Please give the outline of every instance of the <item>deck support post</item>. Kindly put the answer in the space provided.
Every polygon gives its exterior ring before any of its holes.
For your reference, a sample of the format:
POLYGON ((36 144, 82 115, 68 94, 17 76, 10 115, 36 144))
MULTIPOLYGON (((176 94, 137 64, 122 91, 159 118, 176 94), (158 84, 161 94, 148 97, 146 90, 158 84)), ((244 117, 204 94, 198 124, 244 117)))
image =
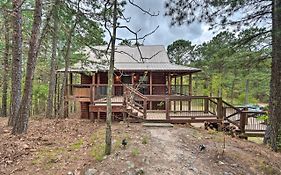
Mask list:
MULTIPOLYGON (((153 81, 152 76, 152 72, 150 72, 150 95, 153 95, 153 89, 152 85, 153 81)), ((149 109, 152 110, 152 101, 150 101, 149 104, 149 109)))
MULTIPOLYGON (((222 101, 222 97, 218 97, 217 100, 217 114, 218 118, 221 122, 222 125, 223 117, 223 110, 222 101)), ((222 128, 220 124, 220 127, 218 128, 219 130, 220 132, 222 128)))
POLYGON ((146 119, 147 117, 147 99, 144 99, 143 106, 143 118, 146 119))
POLYGON ((240 115, 240 130, 242 135, 245 134, 245 129, 246 121, 247 117, 245 112, 244 114, 243 111, 240 115))
POLYGON ((91 122, 94 122, 94 113, 93 112, 89 112, 89 117, 91 122))
POLYGON ((217 111, 218 119, 222 119, 221 120, 223 119, 223 114, 222 103, 222 99, 223 98, 219 97, 217 99, 217 111))
MULTIPOLYGON (((192 96, 192 75, 190 72, 189 77, 189 96, 192 96)), ((191 111, 191 100, 189 100, 188 103, 188 110, 191 111)))
POLYGON ((98 111, 97 114, 97 122, 100 122, 100 111, 98 111))

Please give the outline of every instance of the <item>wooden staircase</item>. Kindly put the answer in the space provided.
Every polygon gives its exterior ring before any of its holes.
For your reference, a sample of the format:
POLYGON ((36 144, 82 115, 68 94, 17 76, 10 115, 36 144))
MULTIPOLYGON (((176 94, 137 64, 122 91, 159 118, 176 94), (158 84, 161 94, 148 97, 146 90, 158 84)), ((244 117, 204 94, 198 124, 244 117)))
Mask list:
POLYGON ((123 106, 128 116, 134 118, 142 120, 145 120, 146 116, 146 107, 147 101, 146 103, 147 98, 142 94, 136 90, 130 87, 126 86, 124 88, 124 97, 123 106))

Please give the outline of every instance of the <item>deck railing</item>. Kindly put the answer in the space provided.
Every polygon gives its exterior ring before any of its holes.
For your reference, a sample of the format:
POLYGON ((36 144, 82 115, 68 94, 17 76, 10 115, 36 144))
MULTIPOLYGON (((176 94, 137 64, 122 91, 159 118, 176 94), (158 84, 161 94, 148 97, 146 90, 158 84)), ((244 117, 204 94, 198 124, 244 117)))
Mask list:
MULTIPOLYGON (((107 94, 107 89, 108 85, 106 84, 70 84, 68 85, 69 89, 68 94, 69 96, 77 99, 82 98, 88 98, 90 102, 103 98, 105 98, 107 94)), ((144 95, 168 95, 169 93, 169 89, 168 85, 164 84, 152 84, 150 87, 150 84, 138 84, 138 85, 131 86, 144 95)), ((188 95, 188 85, 171 85, 170 90, 171 95, 188 95)), ((122 96, 124 92, 123 93, 124 90, 123 86, 127 86, 126 85, 120 84, 114 84, 113 87, 113 96, 122 96)))
POLYGON ((124 86, 124 108, 127 109, 129 108, 136 111, 141 113, 144 119, 146 119, 147 113, 147 97, 146 97, 141 93, 135 89, 131 87, 128 86, 124 86))
MULTIPOLYGON (((149 90, 147 95, 141 93, 141 88, 139 87, 128 86, 120 84, 113 84, 113 96, 124 96, 124 104, 135 110, 142 114, 145 119, 147 116, 147 112, 160 112, 166 114, 166 120, 170 120, 171 118, 178 119, 188 119, 200 121, 203 121, 207 118, 215 118, 219 121, 226 121, 239 128, 242 133, 248 132, 256 132, 265 130, 266 125, 263 121, 257 120, 258 117, 265 114, 265 112, 259 112, 238 108, 222 100, 222 97, 194 96, 188 96, 177 92, 179 91, 183 91, 183 87, 179 89, 175 88, 175 90, 171 89, 171 94, 167 95, 167 85, 154 84, 149 88, 152 89, 152 95, 149 90), (153 86, 154 87, 163 87, 158 91, 153 91, 153 86)), ((78 84, 76 85, 70 85, 69 91, 69 95, 84 100, 85 98, 89 100, 89 102, 94 103, 106 97, 108 84, 90 85, 92 84, 78 84)))
POLYGON ((193 120, 198 119, 202 120, 207 119, 211 119, 217 118, 215 119, 223 121, 223 116, 221 108, 221 98, 219 97, 196 96, 168 96, 165 101, 166 103, 166 117, 167 119, 176 118, 189 118, 193 120), (211 103, 214 102, 216 103, 211 103))
POLYGON ((225 121, 226 121, 234 125, 239 129, 241 133, 254 132, 264 132, 266 128, 266 123, 263 121, 258 119, 259 116, 267 114, 266 113, 266 111, 252 111, 247 108, 239 108, 232 105, 224 101, 223 102, 223 112, 225 121))

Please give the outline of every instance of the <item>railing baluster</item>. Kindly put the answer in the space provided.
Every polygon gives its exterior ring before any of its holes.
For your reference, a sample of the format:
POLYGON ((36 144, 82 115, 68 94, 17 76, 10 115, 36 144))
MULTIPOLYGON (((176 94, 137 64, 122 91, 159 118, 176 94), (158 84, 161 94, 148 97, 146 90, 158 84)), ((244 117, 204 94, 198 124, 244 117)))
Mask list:
POLYGON ((204 99, 204 113, 209 113, 209 99, 205 98, 207 99, 204 99))

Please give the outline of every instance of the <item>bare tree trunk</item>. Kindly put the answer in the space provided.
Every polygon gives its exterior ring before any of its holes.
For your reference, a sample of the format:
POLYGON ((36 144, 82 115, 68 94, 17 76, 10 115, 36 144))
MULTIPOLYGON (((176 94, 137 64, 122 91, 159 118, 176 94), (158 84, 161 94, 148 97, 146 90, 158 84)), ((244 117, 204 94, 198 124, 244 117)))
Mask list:
POLYGON ((245 105, 249 104, 249 79, 246 79, 245 86, 245 99, 244 103, 245 105))
POLYGON ((68 92, 68 71, 70 63, 71 45, 72 41, 72 37, 77 25, 78 22, 78 18, 72 27, 69 33, 69 34, 66 45, 66 51, 64 59, 65 59, 65 69, 64 73, 63 82, 61 90, 61 94, 60 99, 61 97, 60 104, 60 116, 66 118, 68 117, 69 106, 68 101, 65 96, 69 94, 67 94, 68 92), (63 99, 64 97, 64 101, 63 99))
POLYGON ((272 59, 271 74, 270 91, 269 114, 270 118, 269 116, 270 125, 272 129, 271 136, 271 145, 273 150, 276 151, 281 148, 281 89, 281 54, 280 46, 281 44, 281 12, 280 14, 281 6, 281 1, 279 0, 273 0, 272 11, 272 59))
POLYGON ((234 98, 234 92, 236 80, 236 76, 237 72, 235 68, 234 71, 234 78, 232 82, 231 89, 231 97, 230 95, 231 100, 231 104, 233 104, 234 98))
POLYGON ((56 67, 57 49, 57 45, 58 39, 57 35, 58 29, 58 12, 59 0, 57 0, 55 1, 54 10, 54 14, 53 16, 54 24, 52 36, 52 54, 50 68, 51 66, 50 73, 49 90, 47 104, 46 117, 50 117, 50 118, 54 117, 54 98, 56 83, 55 69, 56 67))
POLYGON ((112 141, 112 133, 111 129, 112 117, 112 102, 111 104, 112 92, 113 81, 114 67, 115 49, 116 34, 117 16, 117 0, 114 0, 113 19, 113 28, 111 40, 111 52, 109 65, 108 78, 107 98, 107 107, 106 126, 106 135, 105 144, 106 142, 105 149, 105 154, 108 155, 111 153, 112 141))
POLYGON ((7 117, 7 95, 9 76, 9 62, 10 44, 10 36, 9 15, 7 11, 5 9, 4 12, 4 30, 5 48, 3 56, 3 64, 4 68, 3 75, 3 79, 2 96, 2 107, 1 116, 3 117, 7 117))
POLYGON ((25 133, 27 132, 29 115, 29 108, 31 104, 32 90, 32 86, 35 67, 36 64, 38 51, 40 47, 40 40, 39 42, 40 34, 40 28, 42 20, 42 0, 36 0, 35 3, 35 7, 33 23, 29 45, 28 57, 26 71, 25 85, 23 95, 21 102, 20 107, 18 114, 16 118, 16 122, 14 123, 12 133, 15 134, 20 134, 25 133))
POLYGON ((12 79, 11 88, 12 86, 11 93, 11 114, 8 123, 9 126, 13 126, 15 124, 16 114, 20 107, 21 93, 21 89, 22 69, 22 23, 21 4, 21 0, 13 0, 12 2, 13 6, 12 19, 12 25, 13 29, 12 42, 13 47, 12 48, 12 79))
POLYGON ((55 100, 54 98, 55 104, 54 103, 55 107, 55 116, 58 116, 59 104, 59 99, 60 95, 59 90, 59 86, 60 84, 58 80, 59 74, 56 74, 56 81, 55 86, 56 84, 55 93, 55 100))

